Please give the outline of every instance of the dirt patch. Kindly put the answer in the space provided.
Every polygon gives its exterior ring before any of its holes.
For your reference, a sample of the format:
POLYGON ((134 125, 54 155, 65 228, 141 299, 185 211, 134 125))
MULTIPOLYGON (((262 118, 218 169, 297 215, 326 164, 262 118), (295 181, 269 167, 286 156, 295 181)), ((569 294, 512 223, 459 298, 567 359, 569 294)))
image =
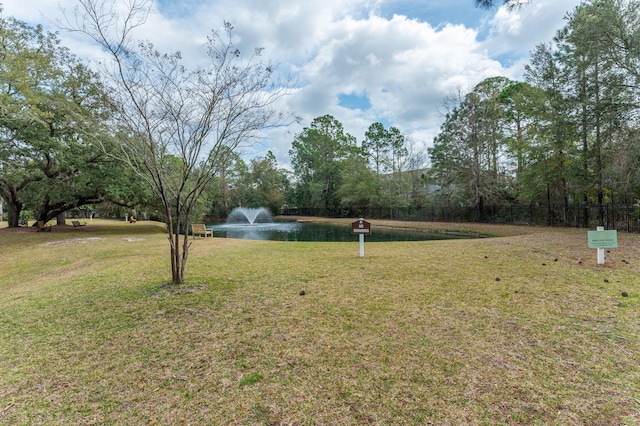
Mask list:
POLYGON ((40 245, 45 246, 56 246, 72 244, 76 243, 83 244, 94 241, 104 240, 106 238, 94 237, 89 237, 87 238, 76 238, 47 242, 40 245))

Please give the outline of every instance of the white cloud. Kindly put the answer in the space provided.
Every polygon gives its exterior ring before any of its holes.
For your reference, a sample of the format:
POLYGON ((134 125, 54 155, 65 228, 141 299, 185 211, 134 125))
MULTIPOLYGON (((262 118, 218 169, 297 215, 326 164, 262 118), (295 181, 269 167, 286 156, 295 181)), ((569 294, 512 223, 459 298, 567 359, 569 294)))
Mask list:
POLYGON ((551 41, 556 34, 566 23, 565 16, 579 4, 582 0, 534 0, 524 7, 511 12, 501 7, 490 22, 490 34, 485 43, 487 49, 494 57, 510 53, 517 53, 521 55, 533 49, 537 44, 551 41))
MULTIPOLYGON (((269 140, 252 151, 256 155, 263 155, 271 148, 281 166, 289 165, 288 151, 294 136, 315 117, 330 113, 344 124, 346 130, 360 140, 371 123, 378 121, 395 126, 415 140, 418 145, 430 145, 442 121, 440 111, 443 98, 459 90, 467 91, 484 78, 500 75, 519 78, 529 52, 537 43, 549 41, 564 24, 563 16, 578 4, 580 0, 534 0, 526 8, 510 13, 500 9, 476 29, 459 24, 441 24, 442 13, 433 25, 426 16, 379 15, 376 11, 393 7, 399 0, 310 0, 294 2, 290 0, 219 0, 212 2, 197 0, 163 0, 155 3, 155 10, 136 36, 152 41, 162 51, 182 51, 186 64, 196 64, 204 58, 206 37, 212 29, 220 29, 224 20, 232 23, 239 47, 245 52, 252 52, 255 47, 265 47, 263 58, 278 64, 283 72, 294 71, 297 75, 300 85, 279 103, 283 108, 292 110, 304 118, 302 125, 265 132, 269 140), (347 109, 338 104, 338 95, 351 93, 367 96, 372 107, 363 110, 347 109)), ((42 15, 54 20, 60 17, 57 6, 60 2, 69 12, 77 2, 71 0, 0 0, 4 5, 4 13, 29 22, 47 24, 42 15)), ((60 31, 63 42, 81 57, 97 53, 90 40, 60 31)), ((461 2, 437 3, 437 8, 460 7, 461 2)), ((464 5, 473 10, 473 0, 465 0, 464 5)), ((450 12, 453 19, 461 11, 453 8, 450 12)))

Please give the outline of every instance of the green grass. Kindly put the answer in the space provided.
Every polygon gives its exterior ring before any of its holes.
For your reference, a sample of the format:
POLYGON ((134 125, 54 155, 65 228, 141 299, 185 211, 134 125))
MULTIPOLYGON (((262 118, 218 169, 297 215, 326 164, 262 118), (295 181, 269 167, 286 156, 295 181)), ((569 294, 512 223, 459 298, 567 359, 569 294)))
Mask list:
MULTIPOLYGON (((168 243, 160 225, 98 221, 80 232, 22 233, 0 232, 0 424, 34 425, 71 424, 303 424, 461 424, 640 425, 640 282, 640 236, 620 234, 620 247, 608 253, 605 266, 597 266, 595 250, 588 250, 584 230, 425 224, 421 225, 507 236, 489 239, 366 244, 366 258, 359 258, 359 243, 298 243, 197 238, 193 240, 187 272, 188 282, 178 287, 164 284, 169 276, 168 243)), ((373 227, 408 225, 372 221, 373 227)))

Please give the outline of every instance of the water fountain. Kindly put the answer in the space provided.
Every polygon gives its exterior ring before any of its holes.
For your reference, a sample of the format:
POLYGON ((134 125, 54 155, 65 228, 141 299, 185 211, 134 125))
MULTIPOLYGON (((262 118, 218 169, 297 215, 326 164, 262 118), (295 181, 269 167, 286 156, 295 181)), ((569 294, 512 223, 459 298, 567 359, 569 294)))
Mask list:
POLYGON ((240 224, 247 223, 251 225, 259 223, 272 223, 273 219, 269 210, 265 207, 255 208, 238 207, 238 208, 233 209, 227 218, 227 224, 240 224))
POLYGON ((286 239, 286 234, 299 230, 300 224, 293 222, 274 222, 270 210, 264 207, 256 208, 239 207, 232 210, 227 219, 226 223, 213 226, 214 232, 214 236, 223 236, 229 238, 233 238, 263 240, 282 240, 286 239))

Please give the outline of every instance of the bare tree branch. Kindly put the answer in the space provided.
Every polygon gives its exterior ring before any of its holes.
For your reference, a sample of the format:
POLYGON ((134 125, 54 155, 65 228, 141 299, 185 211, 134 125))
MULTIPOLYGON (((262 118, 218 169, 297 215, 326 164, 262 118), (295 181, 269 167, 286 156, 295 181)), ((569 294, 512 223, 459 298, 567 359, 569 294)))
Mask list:
POLYGON ((146 21, 151 3, 147 0, 129 0, 121 11, 115 1, 80 0, 80 7, 74 11, 74 19, 67 18, 67 28, 88 35, 111 55, 112 66, 103 70, 113 89, 114 100, 119 108, 119 151, 109 153, 129 165, 155 192, 164 207, 171 250, 173 283, 183 283, 188 251, 188 230, 190 217, 198 199, 226 158, 242 144, 251 144, 257 136, 257 132, 267 127, 284 125, 294 120, 291 115, 280 114, 272 108, 276 101, 288 93, 290 81, 273 85, 275 67, 258 60, 262 49, 257 49, 246 59, 232 42, 232 26, 225 22, 223 32, 213 31, 208 40, 209 66, 190 71, 182 65, 180 53, 162 54, 149 42, 132 42, 132 31, 146 21))

